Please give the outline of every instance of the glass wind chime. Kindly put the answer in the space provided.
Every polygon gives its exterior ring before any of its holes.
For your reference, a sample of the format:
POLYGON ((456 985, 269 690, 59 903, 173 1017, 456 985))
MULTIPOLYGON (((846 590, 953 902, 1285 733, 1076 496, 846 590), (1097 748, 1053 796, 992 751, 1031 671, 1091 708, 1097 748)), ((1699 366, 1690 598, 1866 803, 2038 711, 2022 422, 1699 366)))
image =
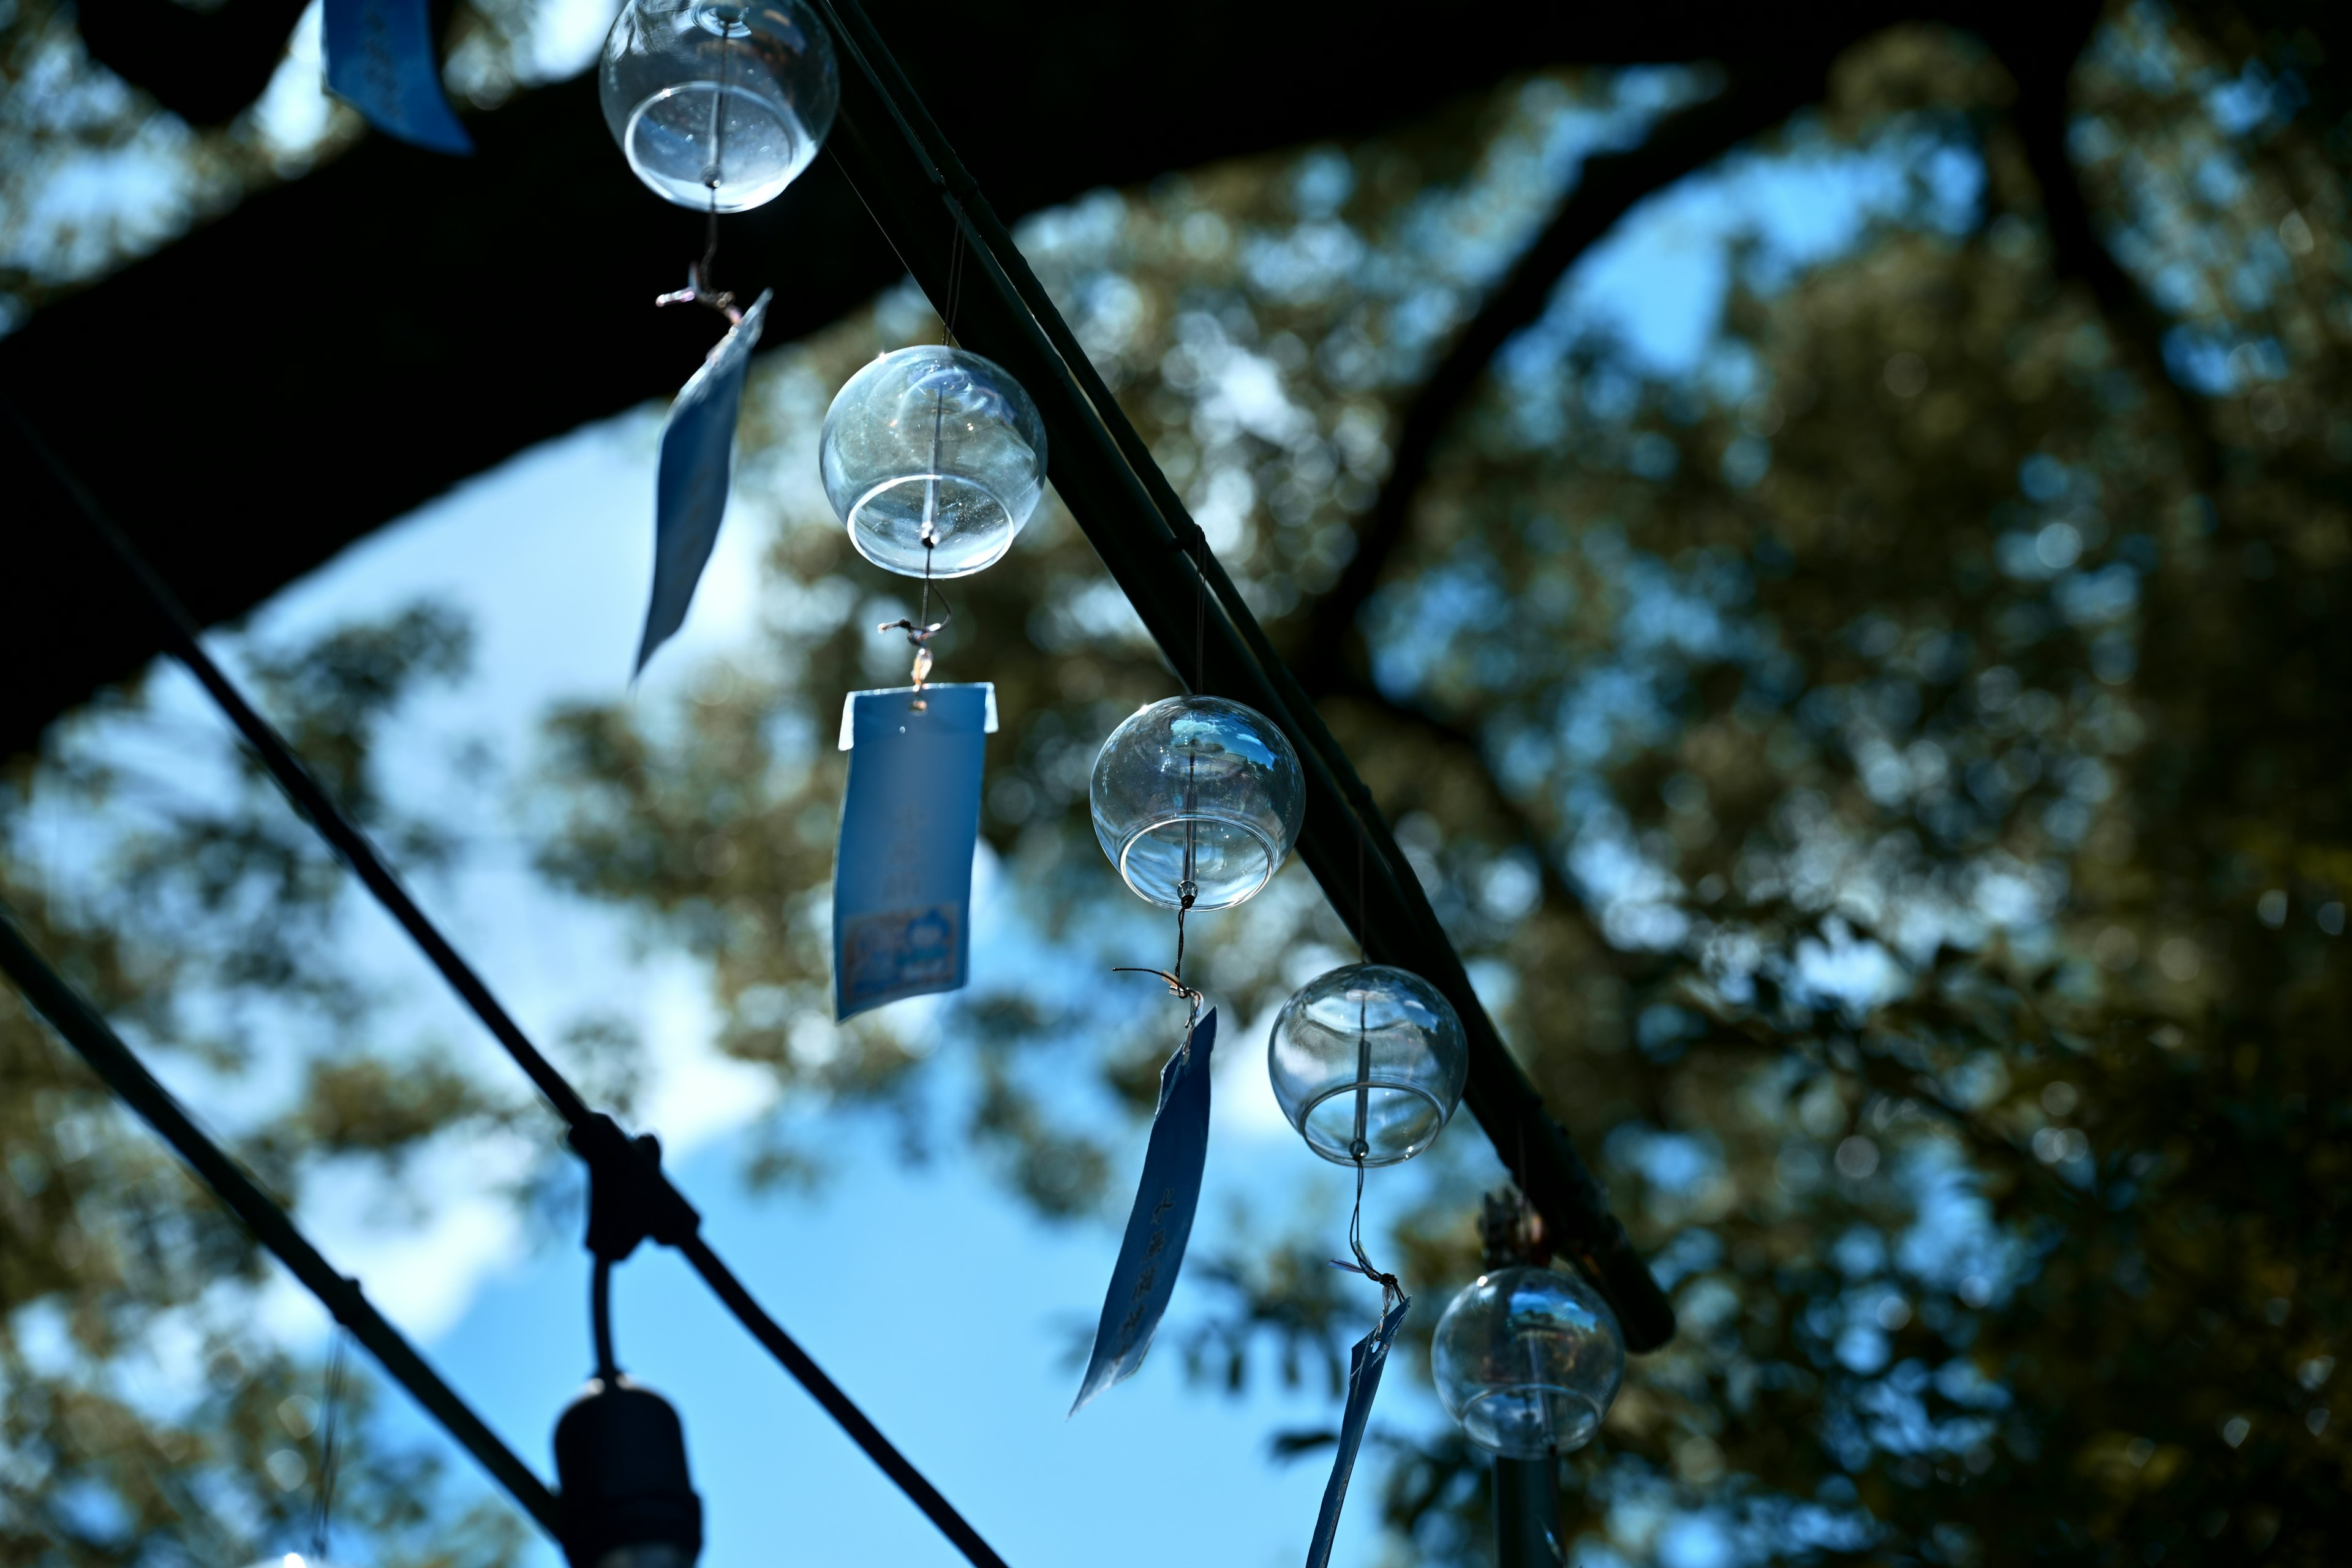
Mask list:
MULTIPOLYGON (((1326 1161, 1354 1167, 1355 1190, 1348 1236, 1352 1258, 1333 1263, 1381 1286, 1383 1306, 1374 1327, 1353 1349, 1337 1454, 1310 1547, 1308 1568, 1322 1568, 1327 1559, 1386 1357, 1412 1302, 1396 1276, 1375 1267, 1362 1241, 1362 1213, 1366 1170, 1402 1163, 1429 1149, 1457 1107, 1466 1081, 1468 1051, 1460 1018, 1444 994, 1419 974, 1365 959, 1318 976, 1295 994, 1279 1012, 1268 1040, 1268 1071, 1277 1101, 1309 1149, 1326 1161)), ((1357 873, 1360 941, 1366 931, 1363 845, 1360 837, 1357 873)))
POLYGON ((1097 754, 1089 783, 1092 820, 1102 849, 1129 888, 1147 902, 1176 912, 1175 955, 1171 970, 1121 965, 1119 972, 1156 974, 1186 1007, 1185 1029, 1161 1072, 1160 1094, 1135 1203, 1106 1295, 1089 1360, 1072 1413, 1139 1369, 1171 1296, 1188 1244, 1205 1162, 1216 1013, 1183 977, 1186 922, 1191 913, 1236 907, 1267 886, 1296 842, 1304 814, 1304 780, 1297 754, 1277 724, 1244 704, 1202 694, 1207 586, 1202 574, 1196 604, 1194 694, 1150 703, 1117 726, 1097 754))
POLYGON ((833 121, 839 98, 837 68, 830 36, 802 0, 628 0, 608 33, 599 68, 599 94, 606 122, 632 170, 656 195, 707 216, 704 252, 688 265, 686 287, 656 297, 656 305, 700 304, 725 316, 730 328, 674 401, 665 425, 657 469, 655 576, 635 668, 640 674, 654 652, 680 627, 716 541, 731 486, 732 447, 747 363, 761 336, 771 295, 764 291, 747 308, 716 281, 719 215, 751 210, 773 199, 812 163, 833 121))
POLYGON ((1473 1445, 1492 1456, 1498 1561, 1505 1567, 1561 1561, 1558 1469, 1559 1457, 1585 1446, 1596 1435, 1622 1384, 1626 1354, 1622 1331, 1606 1300, 1583 1279, 1552 1267, 1540 1219, 1520 1194, 1486 1197, 1479 1226, 1486 1244, 1486 1270, 1453 1300, 1435 1331, 1432 1345, 1432 1373, 1443 1405, 1473 1445))
POLYGON ((1042 499, 1046 472, 1046 435, 1034 404, 1009 372, 953 342, 963 248, 961 226, 954 232, 942 321, 949 342, 909 346, 884 353, 851 376, 830 405, 820 440, 820 478, 853 546, 866 562, 923 583, 918 611, 877 629, 903 632, 913 651, 909 686, 848 695, 839 744, 853 754, 835 872, 835 974, 837 1019, 909 996, 961 989, 969 975, 969 886, 977 835, 985 735, 998 727, 992 683, 933 683, 933 644, 952 614, 937 580, 969 576, 1002 560, 1042 499))
POLYGON ((1433 1340, 1433 1374, 1442 1402, 1475 1446, 1504 1458, 1528 1459, 1571 1452, 1591 1440, 1618 1392, 1626 1358, 1622 1333, 1606 1300, 1582 1278, 1553 1268, 1540 1217, 1520 1194, 1486 1198, 1479 1226, 1486 1248, 1485 1270, 1450 1303, 1433 1340))

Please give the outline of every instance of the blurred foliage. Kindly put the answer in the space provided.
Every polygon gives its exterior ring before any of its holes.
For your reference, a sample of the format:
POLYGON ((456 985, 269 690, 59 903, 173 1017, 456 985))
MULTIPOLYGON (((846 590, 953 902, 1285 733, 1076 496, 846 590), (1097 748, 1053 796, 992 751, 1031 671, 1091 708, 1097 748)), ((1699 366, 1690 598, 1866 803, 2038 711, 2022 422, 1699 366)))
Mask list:
MULTIPOLYGON (((325 1384, 320 1365, 290 1359, 252 1309, 270 1273, 263 1253, 149 1130, 115 1106, 104 1086, 6 990, 0 998, 0 1563, 56 1568, 248 1561, 310 1547, 325 1384)), ((338 957, 346 875, 223 730, 133 693, 58 729, 41 764, 0 781, 0 897, 31 939, 144 1050, 168 1052, 167 1077, 196 1076, 238 1109, 238 1123, 216 1132, 274 1194, 291 1204, 310 1176, 353 1163, 392 1168, 448 1136, 511 1128, 530 1111, 486 1091, 430 1042, 391 1053, 371 1039, 380 997, 338 957), (127 733, 169 748, 160 757, 119 742, 127 733)), ((299 646, 246 646, 246 674, 276 719, 372 831, 428 866, 450 840, 386 807, 371 758, 374 740, 415 687, 463 674, 469 639, 446 610, 424 605, 299 646)), ((332 1517, 337 1541, 387 1566, 487 1568, 513 1562, 524 1543, 521 1522, 504 1504, 446 1486, 441 1456, 381 1441, 371 1429, 372 1384, 354 1372, 341 1381, 332 1517)))
MULTIPOLYGON (((1875 38, 1841 62, 1834 100, 1723 176, 1790 168, 1856 191, 1850 238, 1800 253, 1762 226, 1732 245, 1723 319, 1693 363, 1670 365, 1564 307, 1514 341, 1440 450, 1408 542, 1360 607, 1363 663, 1320 695, 1517 1050, 1589 1152, 1678 1302, 1681 1337, 1635 1366, 1602 1438, 1568 1468, 1580 1562, 2337 1560, 2347 1452, 2326 1405, 2347 1305, 2341 1206, 2345 754, 2325 705, 2346 675, 2347 238, 2343 128, 2302 117, 2293 58, 2233 56, 2174 16, 2144 6, 2114 15, 2075 79, 2081 195, 2167 330, 2159 341, 2055 275, 2001 68, 1967 39, 1920 28, 1875 38)), ((998 683, 984 823, 1020 920, 1072 963, 925 1016, 826 1024, 825 882, 842 764, 831 748, 839 692, 903 679, 904 649, 871 629, 911 606, 851 552, 809 481, 824 398, 866 353, 939 329, 908 297, 767 363, 750 404, 749 488, 776 520, 763 646, 712 665, 676 712, 584 706, 551 729, 550 873, 709 960, 731 1050, 810 1092, 901 1097, 945 1039, 977 1049, 982 1089, 971 1126, 1044 1208, 1119 1181, 1096 1142, 1106 1101, 1140 1112, 1169 1026, 1164 1006, 1084 968, 1153 958, 1169 937, 1104 872, 1084 807, 1092 752, 1119 715, 1176 686, 1068 520, 1049 505, 1002 569, 957 584, 940 676, 998 683)), ((1276 640, 1308 636, 1389 463, 1388 436, 1421 374, 1556 196, 1564 166, 1700 89, 1678 75, 1537 82, 1380 141, 1201 170, 1030 220, 1022 243, 1276 640)), ((1305 1245, 1268 1233, 1268 1254, 1194 1261, 1231 1306, 1169 1336, 1199 1376, 1328 1378, 1362 1315, 1305 1245)), ((1254 1016, 1350 945, 1296 866, 1249 907, 1197 923, 1206 986, 1235 1016, 1254 1016)), ((1486 1477, 1462 1445, 1391 1436, 1386 1501, 1400 1547, 1436 1561, 1483 1557, 1486 1477)), ((1494 1177, 1466 1122, 1395 1238, 1430 1326, 1475 1259, 1471 1197, 1494 1177)))
MULTIPOLYGON (((1677 1300, 1679 1339, 1635 1364, 1602 1436, 1566 1468, 1578 1563, 2340 1561, 2347 1453, 2328 1404, 2347 1314, 2343 931, 2352 876, 2343 730, 2327 716, 2347 674, 2352 237, 2341 89, 2305 35, 2211 6, 2116 8, 2076 74, 2071 149, 2096 228, 2151 308, 2121 311, 2054 271, 2041 189, 2005 116, 2014 86, 1980 47, 1932 28, 1873 38, 1840 63, 1832 101, 1694 186, 1791 175, 1853 226, 1808 248, 1760 223, 1728 247, 1723 317, 1685 363, 1561 301, 1508 346, 1443 443, 1406 542, 1366 604, 1329 605, 1419 381, 1594 148, 1625 143, 1707 84, 1678 71, 1536 79, 1379 139, 1195 170, 1030 219, 1022 244, 1276 639, 1326 674, 1322 700, 1505 1029, 1677 1300)), ((1053 961, 945 1004, 829 1023, 827 887, 844 763, 833 744, 844 690, 903 681, 910 587, 858 562, 815 490, 814 444, 829 394, 870 353, 940 330, 903 289, 820 338, 763 358, 746 402, 740 499, 771 525, 759 644, 706 665, 678 704, 581 704, 552 717, 523 805, 546 876, 707 963, 726 1051, 774 1075, 788 1109, 756 1130, 751 1175, 805 1180, 824 1168, 801 1106, 869 1107, 898 1118, 911 1155, 945 1126, 1048 1215, 1113 1202, 1173 1025, 1163 998, 1102 971, 1164 954, 1170 931, 1118 891, 1084 805, 1094 748, 1121 715, 1177 686, 1068 518, 1049 502, 1001 569, 956 584, 939 676, 998 685, 983 819, 1010 920, 1053 961)), ((10 1563, 230 1561, 299 1510, 301 1373, 266 1352, 215 1292, 257 1277, 251 1248, 19 1011, 1 1012, 1 1301, 10 1563), (215 1376, 158 1381, 142 1359, 166 1342, 215 1376)), ((108 1010, 212 1074, 260 1071, 245 1018, 299 1014, 299 1067, 237 1142, 281 1193, 324 1159, 394 1167, 438 1136, 508 1132, 520 1112, 430 1047, 383 1058, 360 1037, 375 999, 331 952, 340 878, 249 773, 220 808, 62 742, 6 805, 24 833, 43 793, 144 815, 107 858, 109 901, 57 905, 12 880, 7 900, 108 1010)), ((368 740, 410 684, 460 667, 463 627, 424 609, 249 665, 274 713, 408 864, 454 863, 464 844, 394 811, 370 774, 368 740)), ((1192 1260, 1220 1306, 1166 1337, 1204 1383, 1329 1385, 1368 1310, 1303 1234, 1329 1217, 1266 1214, 1261 1251, 1192 1260)), ((1198 977, 1238 1021, 1352 952, 1340 921, 1297 866, 1244 909, 1197 921, 1198 977)), ((1488 1478, 1459 1437, 1388 1431, 1382 1498, 1400 1559, 1483 1561, 1488 1478)), ((1381 1246, 1420 1299, 1416 1342, 1477 1260, 1470 1214, 1497 1173, 1465 1120, 1381 1246)), ((409 1458, 354 1454, 347 1514, 394 1562, 468 1562, 512 1549, 496 1523, 425 1536, 409 1458)), ((638 1082, 627 1026, 584 1018, 565 1058, 617 1104, 638 1082)), ((12 83, 40 68, 52 12, 9 12, 12 83)), ((95 145, 141 121, 100 102, 53 137, 95 145)), ((9 290, 50 287, 19 249, 9 290)))
MULTIPOLYGON (((255 192, 301 175, 349 148, 364 131, 357 112, 326 96, 316 11, 297 28, 273 80, 257 101, 220 127, 194 127, 91 58, 77 28, 77 8, 49 0, 0 0, 0 331, 11 328, 45 302, 174 239, 255 192)), ((457 107, 495 108, 521 88, 574 74, 588 62, 603 31, 582 35, 580 16, 538 0, 459 0, 433 7, 441 23, 446 81, 457 107)))

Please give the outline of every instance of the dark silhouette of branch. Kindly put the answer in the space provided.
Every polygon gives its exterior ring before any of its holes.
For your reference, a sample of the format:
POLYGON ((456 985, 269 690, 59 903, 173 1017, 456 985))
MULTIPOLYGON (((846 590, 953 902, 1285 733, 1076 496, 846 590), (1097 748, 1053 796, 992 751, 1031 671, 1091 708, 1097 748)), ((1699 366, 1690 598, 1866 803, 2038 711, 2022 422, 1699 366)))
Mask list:
POLYGON ((77 26, 91 57, 192 124, 207 127, 227 121, 258 97, 277 68, 306 0, 234 0, 203 11, 171 0, 79 0, 77 26))
POLYGON ((1706 100, 1664 116, 1640 146, 1591 156, 1554 216, 1463 330, 1410 403, 1395 439, 1391 469, 1374 505, 1357 530, 1357 549, 1336 585, 1313 606, 1296 644, 1298 676, 1310 694, 1335 689, 1361 657, 1359 616, 1409 532, 1413 504, 1427 476, 1435 447, 1484 377, 1490 361, 1511 335, 1541 317, 1562 275, 1641 201, 1718 160, 1741 142, 1769 131, 1825 93, 1829 65, 1851 38, 1841 38, 1802 55, 1754 60, 1734 70, 1723 90, 1706 100))
POLYGON ((2059 277, 2078 281, 2089 290, 2117 342, 2158 395, 2170 402, 2182 440, 2182 455, 2192 482, 2210 492, 2220 476, 2219 448, 2201 400, 2173 379, 2163 351, 2168 321, 2100 237, 2067 145, 2070 83, 2075 66, 2096 28, 2102 8, 2095 3, 2053 6, 2030 29, 2021 26, 1989 28, 1987 40, 2017 81, 2019 91, 2010 117, 2040 191, 2053 268, 2059 277))
POLYGON ((1435 743, 1441 751, 1466 761, 1490 814, 1505 826, 1508 837, 1536 857, 1547 906, 1582 931, 1595 963, 1636 984, 1654 977, 1664 961, 1656 955, 1622 951, 1609 942, 1593 922, 1591 911, 1562 872, 1554 832, 1498 783, 1480 737, 1469 728, 1417 705, 1391 697, 1368 679, 1343 672, 1340 686, 1318 693, 1320 699, 1354 704, 1435 743))
MULTIPOLYGON (((449 160, 372 137, 327 168, 257 196, 153 256, 38 312, 0 342, 0 384, 208 625, 236 616, 368 532, 531 444, 676 390, 709 344, 709 321, 649 307, 701 249, 700 220, 639 188, 606 135, 592 79, 532 90, 468 120, 478 154, 449 160)), ((1361 136, 1548 61, 1633 62, 1782 48, 1789 18, 1751 6, 1707 5, 1683 12, 1541 8, 1483 25, 1382 0, 1274 6, 1202 0, 1172 26, 1156 12, 1113 13, 1078 0, 984 8, 900 0, 887 28, 908 69, 1000 212, 1020 215, 1092 189, 1318 138, 1361 136), (1300 92, 1296 73, 1303 59, 1347 92, 1300 92), (1207 82, 1215 84, 1214 113, 1177 113, 1207 82)), ((154 657, 156 627, 111 609, 117 583, 48 486, 13 487, 11 571, 0 574, 0 757, 26 749, 51 718, 154 657)), ((767 339, 780 345, 831 321, 902 275, 902 266, 828 160, 774 204, 722 224, 721 285, 777 290, 767 339)))

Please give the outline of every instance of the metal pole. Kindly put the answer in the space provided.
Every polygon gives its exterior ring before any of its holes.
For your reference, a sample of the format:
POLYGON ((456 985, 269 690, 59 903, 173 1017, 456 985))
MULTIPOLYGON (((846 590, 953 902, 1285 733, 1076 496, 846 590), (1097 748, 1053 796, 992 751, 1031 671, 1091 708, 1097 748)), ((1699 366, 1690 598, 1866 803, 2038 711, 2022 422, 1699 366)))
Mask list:
POLYGON ((93 1008, 35 949, 5 907, 0 905, 0 965, 31 1005, 72 1046, 111 1090, 169 1142, 201 1180, 326 1307, 551 1536, 560 1538, 559 1505, 544 1485, 437 1375, 399 1332, 366 1300, 356 1280, 342 1277, 315 1250, 274 1200, 201 1130, 93 1008))
POLYGON ((1497 1568, 1559 1568, 1562 1559, 1556 1455, 1547 1455, 1538 1459, 1525 1459, 1496 1456, 1493 1467, 1497 1568))

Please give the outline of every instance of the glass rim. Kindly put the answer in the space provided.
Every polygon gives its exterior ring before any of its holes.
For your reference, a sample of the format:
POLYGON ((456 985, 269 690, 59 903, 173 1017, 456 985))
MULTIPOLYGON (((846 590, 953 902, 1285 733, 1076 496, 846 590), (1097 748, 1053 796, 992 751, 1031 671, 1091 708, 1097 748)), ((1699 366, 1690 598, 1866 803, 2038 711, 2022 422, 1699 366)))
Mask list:
POLYGON ((1607 1413, 1587 1394, 1549 1384, 1527 1384, 1485 1386, 1465 1402, 1456 1415, 1456 1420, 1472 1444, 1492 1453, 1518 1458, 1540 1458, 1544 1453, 1572 1451, 1560 1449, 1557 1437, 1538 1449, 1518 1445, 1507 1447, 1484 1440, 1470 1429, 1474 1413, 1479 1412, 1480 1406, 1503 1394, 1521 1394, 1537 1392, 1570 1401, 1591 1413, 1596 1432, 1607 1413))
POLYGON ((1259 825, 1240 817, 1197 810, 1152 819, 1126 835, 1120 842, 1116 862, 1122 879, 1135 894, 1158 906, 1177 909, 1178 903, 1162 900, 1140 889, 1129 868, 1129 857, 1136 845, 1155 830, 1191 822, 1211 823, 1241 829, 1256 845, 1264 862, 1262 873, 1242 891, 1215 902, 1196 899, 1192 913, 1231 908, 1251 898, 1268 884, 1278 867, 1275 841, 1259 825))
MULTIPOLYGON (((869 504, 886 492, 908 484, 935 480, 962 484, 981 492, 1010 520, 1015 514, 993 488, 962 475, 919 473, 892 477, 871 488, 854 503, 843 523, 855 551, 868 563, 898 574, 919 578, 927 574, 923 570, 882 560, 867 550, 856 524, 869 504)), ((1011 522, 999 549, 974 563, 946 570, 934 565, 928 574, 933 579, 944 580, 971 575, 1003 560, 1024 524, 1025 519, 1011 522)))
MULTIPOLYGON (((1315 1110, 1339 1095, 1354 1093, 1358 1089, 1379 1089, 1407 1094, 1421 1100, 1437 1113, 1437 1124, 1426 1137, 1402 1152, 1376 1156, 1368 1153, 1361 1163, 1368 1169, 1402 1163, 1431 1147, 1451 1119, 1448 1110, 1435 1096, 1418 1085, 1378 1079, 1351 1080, 1327 1088, 1302 1104, 1293 1124, 1314 1152, 1331 1163, 1351 1167, 1359 1163, 1354 1154, 1344 1148, 1328 1149, 1308 1129, 1308 1121, 1315 1110)), ((1269 1052, 1275 1047, 1269 1040, 1269 1052)))

